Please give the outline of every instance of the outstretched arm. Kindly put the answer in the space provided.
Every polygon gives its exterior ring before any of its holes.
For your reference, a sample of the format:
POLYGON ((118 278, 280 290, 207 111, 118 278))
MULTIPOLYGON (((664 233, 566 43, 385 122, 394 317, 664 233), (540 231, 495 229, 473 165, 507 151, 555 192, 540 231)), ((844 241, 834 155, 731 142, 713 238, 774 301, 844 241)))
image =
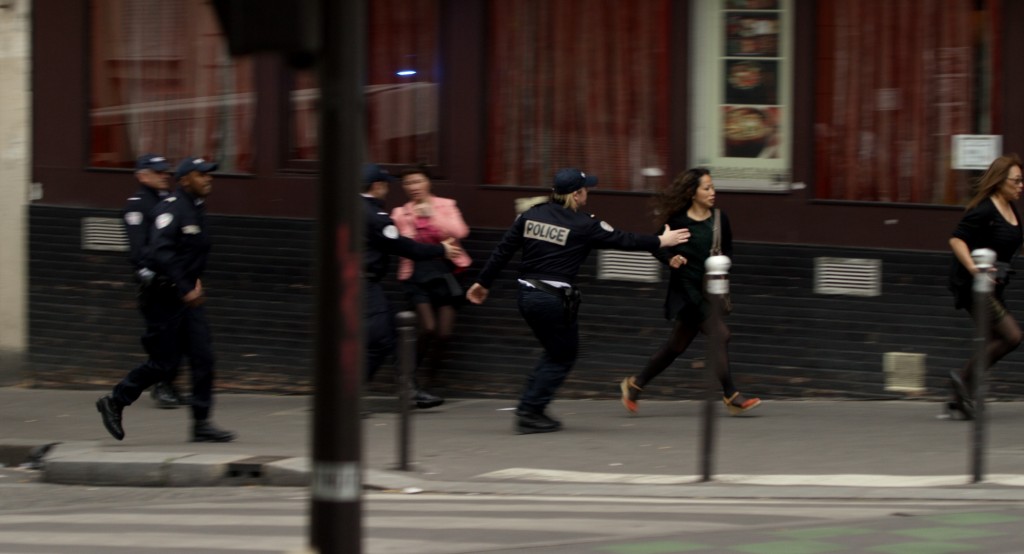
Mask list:
POLYGON ((483 303, 488 296, 490 290, 475 282, 466 293, 467 298, 471 303, 479 305, 483 303))

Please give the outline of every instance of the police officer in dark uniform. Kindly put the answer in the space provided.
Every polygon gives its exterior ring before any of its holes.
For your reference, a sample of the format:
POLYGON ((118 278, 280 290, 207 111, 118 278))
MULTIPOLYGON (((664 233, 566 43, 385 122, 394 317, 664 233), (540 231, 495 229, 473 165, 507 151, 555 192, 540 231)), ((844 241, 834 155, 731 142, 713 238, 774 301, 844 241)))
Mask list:
POLYGON ((205 298, 201 280, 211 245, 205 218, 205 199, 212 189, 210 172, 218 168, 217 164, 197 157, 190 157, 181 162, 174 175, 180 186, 176 193, 159 204, 154 212, 154 220, 146 266, 154 272, 154 277, 144 289, 141 301, 147 324, 147 332, 143 339, 151 356, 146 362, 134 369, 114 387, 112 393, 97 400, 96 405, 106 429, 118 440, 123 440, 122 411, 139 397, 144 389, 168 377, 184 355, 189 357, 193 385, 191 405, 193 420, 191 439, 196 442, 227 442, 235 439, 234 433, 216 427, 208 418, 211 410, 214 360, 209 329, 203 306, 205 298))
MULTIPOLYGON (((364 257, 365 301, 365 317, 367 380, 371 379, 389 355, 394 352, 396 343, 394 313, 379 282, 389 271, 391 254, 415 260, 425 260, 445 257, 451 260, 462 251, 451 239, 440 244, 420 243, 401 235, 384 208, 384 200, 388 193, 390 183, 397 180, 375 164, 367 164, 364 168, 364 191, 362 195, 366 222, 364 257)), ((413 383, 413 405, 422 409, 438 406, 444 402, 442 398, 420 389, 413 383)))
POLYGON ((575 363, 579 341, 578 312, 580 293, 574 284, 579 268, 593 249, 611 249, 652 252, 686 242, 689 236, 688 229, 669 230, 668 225, 660 236, 635 234, 617 231, 610 225, 579 209, 586 205, 589 187, 597 185, 597 178, 577 169, 562 169, 555 174, 552 200, 531 208, 520 215, 503 237, 467 294, 468 299, 475 304, 484 303, 493 282, 515 253, 521 249, 518 302, 520 312, 545 351, 528 378, 516 410, 515 431, 520 434, 553 432, 561 429, 561 423, 545 414, 545 409, 575 363))
MULTIPOLYGON (((155 206, 170 195, 170 165, 165 157, 150 153, 137 158, 135 175, 140 184, 139 190, 128 199, 122 213, 129 245, 129 262, 133 268, 135 280, 141 285, 152 280, 154 272, 146 266, 146 262, 150 230, 153 224, 152 212, 155 206)), ((187 403, 178 393, 173 384, 177 371, 176 367, 167 381, 162 381, 151 387, 151 397, 159 408, 174 408, 187 403)))

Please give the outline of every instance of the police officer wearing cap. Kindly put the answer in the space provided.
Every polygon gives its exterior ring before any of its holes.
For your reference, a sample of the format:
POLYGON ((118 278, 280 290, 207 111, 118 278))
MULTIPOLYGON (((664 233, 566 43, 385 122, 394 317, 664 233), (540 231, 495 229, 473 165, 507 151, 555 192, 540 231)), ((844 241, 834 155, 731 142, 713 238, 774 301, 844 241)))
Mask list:
MULTIPOLYGON (((362 195, 366 222, 364 257, 364 277, 366 285, 365 316, 367 380, 370 380, 388 356, 394 352, 396 341, 394 314, 380 282, 389 270, 391 254, 419 261, 440 258, 452 259, 464 252, 450 239, 440 244, 420 243, 401 235, 392 220, 384 209, 384 202, 389 190, 389 184, 397 180, 376 164, 367 164, 364 168, 364 191, 362 195)), ((413 383, 413 405, 422 409, 434 407, 444 403, 443 399, 420 389, 413 383)))
MULTIPOLYGON (((156 154, 149 153, 138 157, 135 168, 135 176, 141 185, 136 193, 128 199, 122 213, 129 245, 129 260, 134 272, 134 277, 141 287, 148 286, 155 275, 153 271, 146 266, 146 261, 150 230, 153 225, 152 212, 155 206, 170 195, 170 164, 166 158, 156 154)), ((177 373, 177 366, 166 381, 159 382, 151 388, 151 396, 159 408, 175 408, 188 403, 178 393, 173 384, 177 373)))
POLYGON ((96 405, 107 431, 118 440, 123 440, 122 411, 138 398, 144 389, 168 377, 184 355, 189 357, 193 384, 191 405, 193 421, 191 439, 196 442, 228 442, 235 439, 234 433, 216 427, 209 419, 212 403, 213 370, 214 360, 209 329, 203 306, 205 298, 201 280, 211 245, 205 219, 205 200, 212 189, 210 172, 218 168, 217 164, 197 157, 190 157, 180 163, 175 173, 179 189, 158 205, 155 211, 146 266, 156 274, 142 296, 142 307, 147 319, 147 332, 143 339, 150 356, 146 362, 134 369, 114 387, 112 393, 97 400, 96 405))
POLYGON ((519 279, 518 303, 520 312, 545 351, 529 376, 515 413, 515 431, 520 434, 553 432, 561 429, 561 423, 544 412, 576 361, 579 342, 578 312, 580 293, 574 284, 580 267, 592 249, 610 249, 652 252, 686 242, 689 236, 688 229, 670 230, 667 225, 661 235, 639 235, 615 230, 612 226, 581 210, 586 205, 589 188, 597 185, 597 178, 578 169, 562 169, 556 173, 551 201, 533 207, 521 214, 506 232, 466 295, 473 304, 481 304, 486 300, 492 283, 517 251, 522 250, 519 279))

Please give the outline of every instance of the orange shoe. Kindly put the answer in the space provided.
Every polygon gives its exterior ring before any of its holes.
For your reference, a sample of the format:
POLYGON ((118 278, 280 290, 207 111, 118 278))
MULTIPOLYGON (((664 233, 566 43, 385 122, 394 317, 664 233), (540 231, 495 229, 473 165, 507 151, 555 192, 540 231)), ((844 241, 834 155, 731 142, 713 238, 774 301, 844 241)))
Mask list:
POLYGON ((745 399, 738 391, 731 396, 727 398, 723 396, 723 402, 731 415, 737 415, 748 411, 760 405, 761 401, 759 398, 755 398, 745 399))
POLYGON ((636 414, 638 410, 637 401, 642 388, 635 384, 636 378, 632 376, 623 379, 620 384, 622 405, 632 414, 636 414))

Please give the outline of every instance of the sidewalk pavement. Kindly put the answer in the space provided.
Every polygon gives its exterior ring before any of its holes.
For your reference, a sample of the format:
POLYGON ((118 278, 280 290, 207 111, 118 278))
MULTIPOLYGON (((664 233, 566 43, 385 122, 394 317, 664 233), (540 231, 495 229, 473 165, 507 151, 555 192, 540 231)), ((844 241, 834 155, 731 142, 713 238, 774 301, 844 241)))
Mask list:
MULTIPOLYGON (((731 417, 717 404, 712 482, 701 482, 702 403, 693 401, 642 401, 639 416, 630 416, 616 400, 555 400, 549 412, 565 424, 560 433, 513 435, 513 400, 451 399, 439 408, 412 412, 411 471, 397 471, 399 419, 392 398, 368 398, 366 404, 376 412, 362 422, 364 486, 370 489, 491 494, 620 495, 657 497, 941 499, 1024 501, 1024 442, 1018 430, 1024 418, 1024 403, 990 403, 984 482, 971 485, 970 453, 973 423, 941 419, 939 401, 767 401, 746 416, 731 417)), ((10 466, 39 464, 42 479, 52 483, 122 486, 308 485, 310 470, 311 396, 217 394, 213 421, 240 436, 234 443, 188 443, 190 425, 188 409, 157 410, 146 395, 124 412, 125 440, 118 442, 107 434, 93 403, 104 391, 40 390, 0 386, 0 463, 10 466)))

